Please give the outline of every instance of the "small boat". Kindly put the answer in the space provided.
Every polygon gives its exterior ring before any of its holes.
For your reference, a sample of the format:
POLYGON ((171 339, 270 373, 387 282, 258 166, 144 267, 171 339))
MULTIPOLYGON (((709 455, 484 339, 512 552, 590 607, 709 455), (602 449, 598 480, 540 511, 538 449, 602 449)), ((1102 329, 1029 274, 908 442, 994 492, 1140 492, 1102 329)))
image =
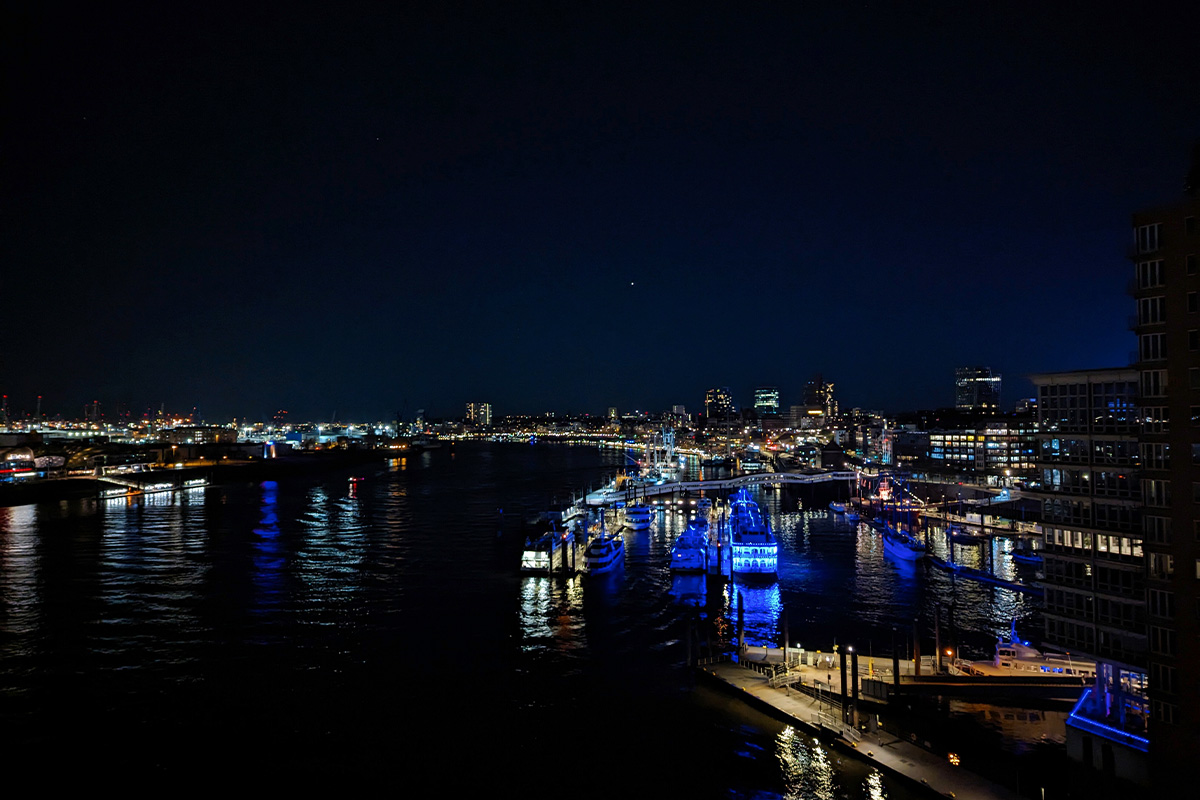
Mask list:
POLYGON ((845 519, 849 522, 858 522, 861 517, 856 511, 850 510, 845 511, 845 519))
POLYGON ((901 560, 908 561, 915 561, 923 557, 926 552, 925 545, 908 534, 885 525, 883 533, 884 551, 901 560))
POLYGON ((842 514, 846 512, 846 506, 844 503, 833 501, 831 501, 828 506, 830 510, 837 514, 842 514))
POLYGON ((624 508, 623 513, 624 525, 629 528, 635 531, 647 530, 651 527, 652 510, 643 503, 639 502, 624 508))
POLYGON ((1028 547, 1018 547, 1011 550, 1010 554, 1014 561, 1022 564, 1039 565, 1043 563, 1043 559, 1041 555, 1038 551, 1028 547))
POLYGON ((974 544, 978 543, 983 539, 974 535, 958 525, 951 524, 947 526, 946 531, 952 541, 965 544, 974 544))

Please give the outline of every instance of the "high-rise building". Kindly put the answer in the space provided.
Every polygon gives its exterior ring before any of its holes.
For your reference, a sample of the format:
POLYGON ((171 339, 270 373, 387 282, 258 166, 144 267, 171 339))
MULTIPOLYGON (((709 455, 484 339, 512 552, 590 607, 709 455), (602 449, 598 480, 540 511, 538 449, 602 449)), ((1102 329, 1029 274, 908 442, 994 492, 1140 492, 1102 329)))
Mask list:
POLYGON ((838 411, 833 395, 834 384, 824 382, 823 374, 819 373, 806 383, 804 398, 804 405, 813 408, 818 408, 828 417, 836 416, 838 411))
POLYGON ((762 386, 755 389, 754 400, 755 412, 760 415, 777 415, 779 412, 779 392, 777 387, 762 386))
POLYGON ((731 393, 728 387, 710 388, 706 393, 705 400, 705 416, 710 419, 724 419, 734 413, 734 407, 731 393))
POLYGON ((485 427, 491 426, 492 422, 492 408, 489 403, 477 402, 468 402, 466 405, 466 421, 474 425, 485 427))
POLYGON ((1130 253, 1135 268, 1130 290, 1137 304, 1133 326, 1137 337, 1142 419, 1141 486, 1145 507, 1142 516, 1146 553, 1146 605, 1148 628, 1149 691, 1151 700, 1150 749, 1152 778, 1165 786, 1187 777, 1200 750, 1200 445, 1200 177, 1200 146, 1197 142, 1182 201, 1133 214, 1133 241, 1130 253))
POLYGON ((1148 780, 1146 729, 1150 711, 1146 690, 1147 643, 1145 589, 1145 556, 1140 522, 1141 490, 1136 474, 1139 458, 1138 371, 1132 367, 1032 375, 1038 394, 1039 431, 1036 459, 1042 512, 1045 602, 1045 642, 1071 654, 1071 658, 1096 662, 1096 677, 1067 721, 1067 753, 1086 765, 1143 783, 1148 780))
POLYGON ((987 414, 999 413, 1002 376, 994 375, 989 367, 960 367, 955 369, 955 409, 987 414))

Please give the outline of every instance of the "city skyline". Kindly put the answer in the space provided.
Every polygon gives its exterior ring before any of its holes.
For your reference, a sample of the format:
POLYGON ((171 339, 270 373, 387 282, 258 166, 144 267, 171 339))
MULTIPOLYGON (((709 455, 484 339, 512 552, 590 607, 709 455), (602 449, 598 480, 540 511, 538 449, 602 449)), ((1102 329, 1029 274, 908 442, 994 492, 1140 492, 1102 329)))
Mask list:
POLYGON ((16 409, 41 396, 62 414, 94 400, 199 408, 209 420, 290 410, 296 418, 390 419, 398 410, 457 416, 469 398, 487 397, 499 414, 699 407, 708 387, 731 386, 740 407, 758 384, 778 385, 785 406, 818 371, 836 382, 839 404, 887 411, 952 406, 952 369, 982 363, 1005 375, 1004 411, 1025 395, 1030 373, 1130 363, 1135 341, 1126 328, 1130 212, 1178 197, 1200 113, 1200 73, 1189 37, 1196 8, 1159 15, 1139 9, 1077 15, 1052 9, 772 9, 727 16, 640 13, 627 19, 579 9, 548 13, 336 10, 300 5, 290 17, 205 10, 183 21, 169 11, 87 10, 63 19, 28 8, 6 25, 8 88, 0 203, 8 339, 0 365, 0 387, 16 409))

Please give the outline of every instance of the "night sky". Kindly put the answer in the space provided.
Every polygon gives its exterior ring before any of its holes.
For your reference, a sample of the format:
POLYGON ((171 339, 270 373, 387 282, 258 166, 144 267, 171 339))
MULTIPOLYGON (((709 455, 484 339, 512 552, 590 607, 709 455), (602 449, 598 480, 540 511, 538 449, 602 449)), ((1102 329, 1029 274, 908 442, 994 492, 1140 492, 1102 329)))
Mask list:
POLYGON ((460 417, 466 400, 491 401, 496 414, 700 407, 707 386, 730 386, 740 407, 759 383, 779 386, 784 406, 799 402, 805 380, 822 371, 843 405, 892 410, 953 404, 953 367, 986 364, 1005 374, 1005 406, 1027 393, 1029 372, 1127 364, 1135 341, 1127 329, 1130 213, 1178 198, 1200 123, 1200 4, 1080 3, 1061 10, 1010 4, 753 3, 645 8, 604 3, 535 11, 443 3, 420 5, 161 4, 137 11, 47 3, 4 12, 0 283, 4 317, 0 385, 12 408, 75 417, 94 398, 106 409, 198 411, 210 422, 290 410, 292 419, 389 419, 396 411, 460 417))

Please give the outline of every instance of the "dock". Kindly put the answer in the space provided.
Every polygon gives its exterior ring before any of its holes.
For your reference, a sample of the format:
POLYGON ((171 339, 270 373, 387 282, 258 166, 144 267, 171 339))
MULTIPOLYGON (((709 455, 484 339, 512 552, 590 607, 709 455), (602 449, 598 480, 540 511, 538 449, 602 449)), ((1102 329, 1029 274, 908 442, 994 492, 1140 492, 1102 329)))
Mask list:
POLYGON ((863 732, 841 723, 840 708, 835 708, 838 675, 835 669, 828 685, 825 680, 827 669, 819 667, 794 667, 788 671, 788 679, 800 684, 829 686, 834 693, 827 699, 790 688, 794 684, 769 677, 770 670, 755 669, 775 662, 782 667, 782 651, 753 646, 743 651, 742 660, 714 660, 697 666, 699 674, 735 692, 754 705, 800 730, 834 741, 834 745, 862 761, 942 796, 965 798, 993 798, 997 800, 1018 800, 1021 796, 1015 791, 975 774, 968 769, 915 744, 878 729, 871 732, 863 732))

